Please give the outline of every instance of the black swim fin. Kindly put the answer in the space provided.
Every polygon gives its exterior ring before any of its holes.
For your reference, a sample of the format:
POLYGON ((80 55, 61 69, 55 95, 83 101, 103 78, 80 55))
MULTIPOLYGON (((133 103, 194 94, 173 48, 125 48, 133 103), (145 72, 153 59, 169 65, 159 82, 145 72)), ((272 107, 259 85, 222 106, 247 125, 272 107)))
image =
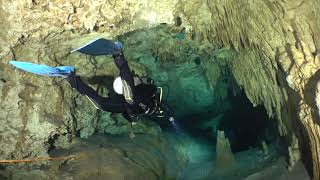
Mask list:
POLYGON ((122 43, 120 42, 113 42, 112 40, 108 40, 103 38, 99 38, 84 45, 79 48, 76 49, 71 51, 72 52, 78 51, 84 54, 95 56, 106 55, 113 55, 119 53, 123 47, 122 43))

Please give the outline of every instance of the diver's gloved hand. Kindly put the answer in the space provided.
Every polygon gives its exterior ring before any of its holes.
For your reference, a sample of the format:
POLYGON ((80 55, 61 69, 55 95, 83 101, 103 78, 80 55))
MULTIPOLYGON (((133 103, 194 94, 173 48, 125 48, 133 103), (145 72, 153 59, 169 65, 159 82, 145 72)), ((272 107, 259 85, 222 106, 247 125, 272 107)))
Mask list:
POLYGON ((115 42, 114 43, 114 50, 115 50, 113 54, 112 55, 113 59, 114 58, 115 63, 118 68, 118 69, 122 69, 121 68, 125 63, 127 63, 124 56, 122 51, 123 47, 123 44, 121 42, 117 41, 115 42))

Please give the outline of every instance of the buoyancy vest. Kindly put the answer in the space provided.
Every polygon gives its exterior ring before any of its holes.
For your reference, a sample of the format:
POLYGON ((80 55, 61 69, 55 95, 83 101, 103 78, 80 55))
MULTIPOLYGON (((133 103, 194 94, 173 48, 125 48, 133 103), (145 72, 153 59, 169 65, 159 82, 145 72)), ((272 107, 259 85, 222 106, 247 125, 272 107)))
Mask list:
POLYGON ((161 87, 161 93, 158 93, 158 88, 154 84, 154 80, 150 78, 145 76, 141 77, 133 72, 134 76, 133 78, 134 80, 134 90, 132 90, 128 83, 123 80, 123 94, 127 103, 132 105, 136 103, 139 107, 144 113, 145 114, 152 114, 156 109, 158 105, 161 100, 162 92, 162 91, 161 87))

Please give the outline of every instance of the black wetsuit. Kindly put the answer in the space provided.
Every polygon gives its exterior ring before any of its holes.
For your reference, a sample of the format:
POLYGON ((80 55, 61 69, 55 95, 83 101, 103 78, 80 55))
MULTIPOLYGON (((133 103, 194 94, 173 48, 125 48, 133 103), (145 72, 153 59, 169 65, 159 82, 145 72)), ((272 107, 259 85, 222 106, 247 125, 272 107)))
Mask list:
POLYGON ((80 93, 87 96, 97 105, 99 109, 106 111, 118 113, 122 113, 126 119, 130 121, 134 121, 136 115, 145 113, 150 111, 150 109, 154 110, 157 105, 155 101, 157 88, 154 84, 141 84, 137 86, 134 85, 134 74, 132 73, 124 56, 122 52, 121 54, 113 55, 114 61, 116 65, 120 72, 120 76, 122 80, 125 80, 130 87, 132 91, 133 97, 133 103, 128 103, 122 95, 118 95, 111 97, 103 97, 99 95, 96 91, 82 81, 79 76, 71 75, 67 79, 71 86, 77 90, 80 93))

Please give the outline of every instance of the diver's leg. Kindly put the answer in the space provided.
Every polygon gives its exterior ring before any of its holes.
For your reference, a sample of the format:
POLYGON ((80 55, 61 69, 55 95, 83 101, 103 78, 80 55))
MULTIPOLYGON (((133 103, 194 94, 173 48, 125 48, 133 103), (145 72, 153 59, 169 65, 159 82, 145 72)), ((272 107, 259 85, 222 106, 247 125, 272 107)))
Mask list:
POLYGON ((77 90, 80 93, 87 96, 89 100, 93 102, 97 108, 106 111, 118 113, 122 113, 125 118, 130 122, 129 135, 129 136, 132 140, 135 136, 135 135, 133 131, 133 125, 135 124, 134 120, 128 113, 128 107, 126 107, 126 103, 123 97, 124 96, 116 96, 111 98, 111 97, 106 98, 101 96, 95 91, 90 87, 84 83, 82 81, 79 76, 71 76, 67 78, 67 79, 71 86, 77 90))
POLYGON ((126 112, 125 101, 123 98, 119 97, 113 97, 115 98, 107 97, 103 97, 99 95, 96 91, 82 81, 79 76, 71 75, 67 78, 67 80, 70 84, 72 88, 76 89, 79 93, 88 97, 90 101, 94 103, 96 107, 102 110, 112 112, 118 113, 122 113, 126 112))

